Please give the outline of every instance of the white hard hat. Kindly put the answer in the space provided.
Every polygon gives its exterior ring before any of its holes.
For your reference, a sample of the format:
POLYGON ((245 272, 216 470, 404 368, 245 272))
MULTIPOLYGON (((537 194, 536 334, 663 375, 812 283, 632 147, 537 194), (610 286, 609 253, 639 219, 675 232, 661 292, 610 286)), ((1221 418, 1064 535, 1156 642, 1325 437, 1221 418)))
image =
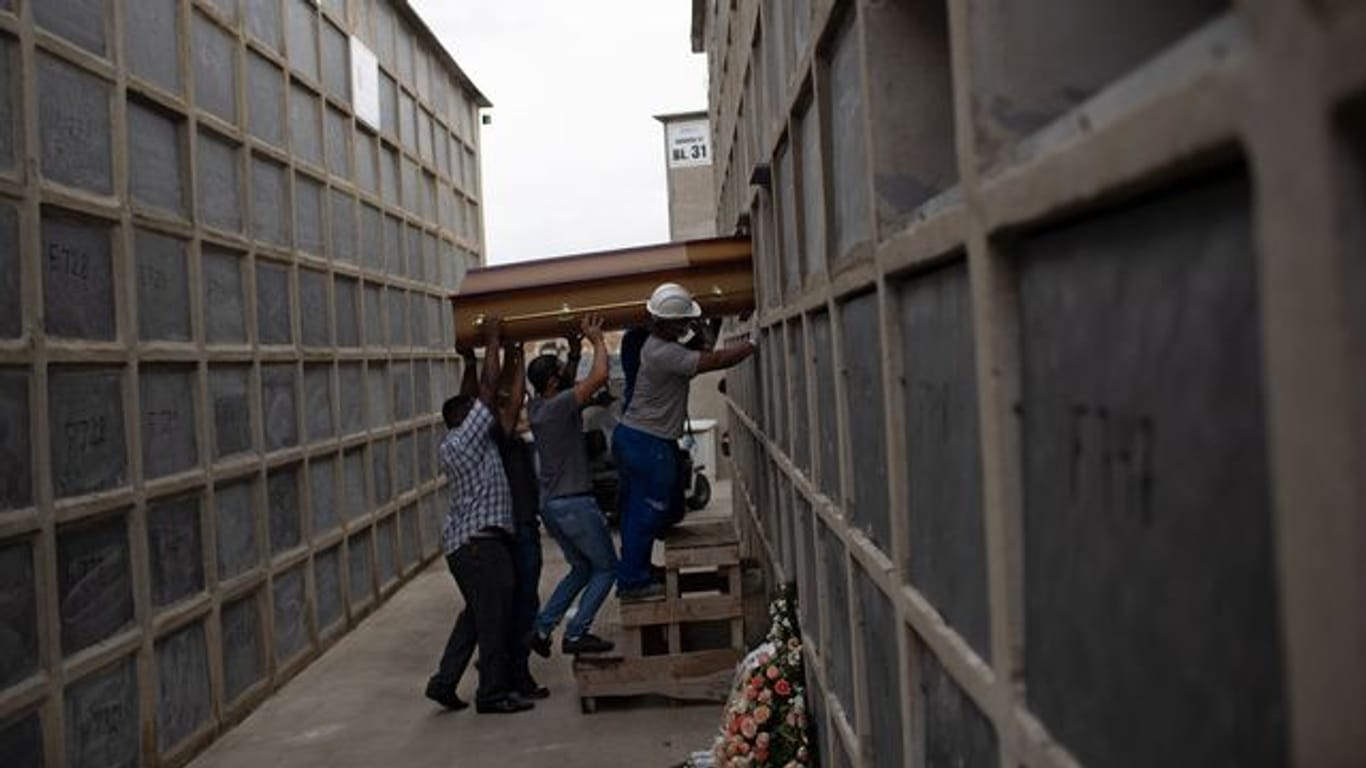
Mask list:
POLYGON ((659 285, 653 292, 647 303, 647 310, 653 317, 661 319, 686 319, 699 317, 703 312, 687 289, 678 284, 670 282, 659 285))

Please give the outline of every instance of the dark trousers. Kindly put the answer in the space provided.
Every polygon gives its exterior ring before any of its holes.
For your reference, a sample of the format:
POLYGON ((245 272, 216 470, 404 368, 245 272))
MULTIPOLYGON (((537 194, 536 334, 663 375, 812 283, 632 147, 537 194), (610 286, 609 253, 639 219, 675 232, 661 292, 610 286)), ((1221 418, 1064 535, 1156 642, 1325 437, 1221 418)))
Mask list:
MULTIPOLYGON (((527 691, 536 686, 529 669, 530 650, 520 640, 532 627, 539 608, 538 588, 542 564, 539 525, 533 524, 518 524, 516 538, 512 548, 516 584, 513 609, 513 628, 509 637, 511 662, 511 685, 514 690, 527 691)), ((452 630, 435 679, 453 688, 457 686, 474 653, 478 636, 475 619, 468 601, 460 613, 452 630)), ((452 557, 448 556, 448 563, 455 574, 452 557)))
POLYGON ((541 541, 539 524, 534 520, 528 523, 518 523, 514 549, 514 565, 516 573, 516 586, 514 608, 514 629, 512 637, 513 673, 514 688, 520 691, 528 691, 535 686, 529 670, 530 649, 520 640, 531 630, 540 607, 539 594, 539 583, 542 567, 541 541))
POLYGON ((473 648, 477 644, 479 652, 479 681, 475 702, 489 703, 498 700, 512 690, 513 603, 515 599, 516 580, 511 549, 507 540, 478 538, 471 540, 447 557, 447 563, 465 600, 466 608, 457 619, 452 629, 435 678, 454 687, 468 662, 473 648))

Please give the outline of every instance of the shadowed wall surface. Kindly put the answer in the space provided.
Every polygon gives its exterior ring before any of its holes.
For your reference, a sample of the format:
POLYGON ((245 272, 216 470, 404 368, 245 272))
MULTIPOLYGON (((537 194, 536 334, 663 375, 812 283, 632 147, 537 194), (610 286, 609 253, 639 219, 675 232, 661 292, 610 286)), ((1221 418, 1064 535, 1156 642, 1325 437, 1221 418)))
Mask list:
POLYGON ((736 505, 747 552, 799 591, 812 704, 825 766, 1352 765, 1366 754, 1356 723, 1366 714, 1366 477, 1362 301, 1366 67, 1356 64, 1366 11, 1326 1, 1150 3, 1133 0, 751 0, 735 3, 695 2, 693 43, 708 56, 717 231, 749 228, 761 309, 740 330, 760 332, 760 353, 726 375, 736 505))
POLYGON ((438 407, 459 381, 447 296, 482 258, 478 109, 489 104, 402 0, 9 0, 0 3, 0 755, 7 766, 181 765, 329 647, 437 553, 444 492, 430 453, 440 433, 438 407), (354 76, 368 69, 355 44, 376 54, 377 101, 355 103, 354 76))

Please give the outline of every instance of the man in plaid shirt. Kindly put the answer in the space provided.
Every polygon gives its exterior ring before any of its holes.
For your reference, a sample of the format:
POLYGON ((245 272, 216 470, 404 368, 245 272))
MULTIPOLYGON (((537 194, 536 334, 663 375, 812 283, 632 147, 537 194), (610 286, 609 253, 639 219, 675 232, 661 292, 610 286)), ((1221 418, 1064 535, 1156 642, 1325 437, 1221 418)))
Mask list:
MULTIPOLYGON (((511 493, 492 431, 496 421, 494 407, 501 367, 498 318, 485 319, 486 355, 476 395, 465 391, 443 404, 443 415, 449 430, 437 449, 441 467, 451 481, 449 509, 441 533, 446 560, 473 617, 479 652, 479 681, 476 697, 476 710, 483 713, 515 713, 533 708, 512 689, 512 627, 515 574, 511 548, 514 526, 511 493)), ((460 623, 453 627, 437 674, 429 682, 426 695, 454 709, 464 705, 455 695, 460 623)))

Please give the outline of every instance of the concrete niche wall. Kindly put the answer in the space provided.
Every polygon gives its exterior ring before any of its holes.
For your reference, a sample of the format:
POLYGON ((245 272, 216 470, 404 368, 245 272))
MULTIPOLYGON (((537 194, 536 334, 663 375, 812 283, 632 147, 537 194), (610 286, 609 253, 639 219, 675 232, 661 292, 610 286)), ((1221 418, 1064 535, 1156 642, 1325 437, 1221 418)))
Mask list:
POLYGON ((403 0, 0 0, 0 761, 7 766, 181 765, 354 626, 438 551, 442 484, 432 452, 440 430, 439 405, 459 379, 446 298, 471 265, 481 263, 478 109, 488 103, 403 0), (352 101, 352 38, 376 53, 388 104, 370 126, 352 101))
POLYGON ((1366 407, 1366 279, 1366 130, 1366 10, 1358 3, 1099 0, 697 0, 692 33, 709 60, 718 231, 751 231, 761 309, 741 331, 760 331, 760 354, 727 373, 727 411, 742 547, 775 579, 796 582, 822 764, 844 766, 1350 765, 1366 760, 1366 494, 1366 407), (771 169, 769 184, 751 184, 757 165, 771 169))

